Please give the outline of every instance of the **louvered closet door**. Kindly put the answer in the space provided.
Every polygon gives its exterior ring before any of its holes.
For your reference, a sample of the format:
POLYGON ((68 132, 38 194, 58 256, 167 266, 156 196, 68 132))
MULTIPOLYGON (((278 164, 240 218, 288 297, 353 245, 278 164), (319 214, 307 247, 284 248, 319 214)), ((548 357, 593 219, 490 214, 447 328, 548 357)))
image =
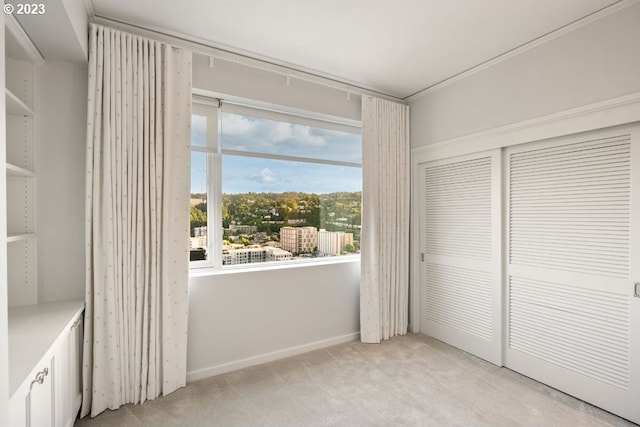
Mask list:
POLYGON ((421 316, 420 331, 498 365, 502 365, 501 346, 500 227, 500 177, 501 159, 499 150, 491 152, 421 164, 421 231, 421 316))
POLYGON ((633 279, 640 282, 640 145, 638 141, 638 127, 622 127, 528 145, 506 150, 508 207, 507 222, 508 261, 507 272, 508 297, 506 366, 633 421, 640 422, 640 299, 635 297, 633 279))

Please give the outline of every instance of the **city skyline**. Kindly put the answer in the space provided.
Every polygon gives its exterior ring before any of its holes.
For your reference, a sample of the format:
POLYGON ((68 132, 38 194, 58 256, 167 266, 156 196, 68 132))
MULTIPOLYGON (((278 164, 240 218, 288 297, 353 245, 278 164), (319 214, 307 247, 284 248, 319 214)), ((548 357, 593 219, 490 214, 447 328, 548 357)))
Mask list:
MULTIPOLYGON (((278 242, 268 239, 252 242, 247 239, 245 233, 235 237, 232 241, 223 241, 221 257, 223 265, 231 265, 283 261, 312 257, 328 257, 359 253, 359 243, 353 240, 353 233, 338 231, 329 231, 311 226, 294 227, 286 226, 279 231, 280 238, 278 242)), ((197 227, 194 237, 190 237, 191 261, 199 261, 207 259, 207 226, 197 227)), ((258 235, 266 233, 255 233, 258 235)))

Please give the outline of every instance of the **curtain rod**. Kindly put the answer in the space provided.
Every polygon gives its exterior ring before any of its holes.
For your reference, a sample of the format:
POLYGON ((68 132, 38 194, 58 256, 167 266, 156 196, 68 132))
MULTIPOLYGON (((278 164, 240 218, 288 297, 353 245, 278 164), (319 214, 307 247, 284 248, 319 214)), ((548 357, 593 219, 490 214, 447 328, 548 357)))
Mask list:
POLYGON ((330 123, 357 129, 362 129, 362 121, 351 119, 320 113, 310 113, 307 111, 292 107, 288 107, 255 100, 247 100, 243 98, 215 93, 205 90, 193 89, 193 95, 194 101, 201 104, 211 105, 221 109, 225 104, 238 107, 264 111, 272 113, 289 115, 312 120, 330 123))
POLYGON ((288 80, 292 79, 338 91, 349 95, 358 96, 367 95, 385 99, 407 105, 404 100, 376 90, 363 87, 353 83, 347 83, 336 77, 325 76, 308 71, 301 70, 290 65, 279 64, 274 61, 212 46, 208 41, 163 29, 155 28, 149 28, 130 23, 96 15, 92 20, 93 23, 106 26, 163 42, 174 46, 188 49, 198 55, 220 60, 266 72, 279 75, 288 80))

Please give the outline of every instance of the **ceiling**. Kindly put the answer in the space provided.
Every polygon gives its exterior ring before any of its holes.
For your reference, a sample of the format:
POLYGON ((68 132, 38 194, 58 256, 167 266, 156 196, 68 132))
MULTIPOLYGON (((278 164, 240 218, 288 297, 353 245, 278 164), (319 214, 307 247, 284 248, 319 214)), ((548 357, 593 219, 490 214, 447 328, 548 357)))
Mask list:
POLYGON ((204 41, 209 45, 328 77, 403 99, 613 4, 617 0, 271 0, 267 1, 245 0, 90 0, 96 15, 172 34, 180 34, 194 40, 204 41))

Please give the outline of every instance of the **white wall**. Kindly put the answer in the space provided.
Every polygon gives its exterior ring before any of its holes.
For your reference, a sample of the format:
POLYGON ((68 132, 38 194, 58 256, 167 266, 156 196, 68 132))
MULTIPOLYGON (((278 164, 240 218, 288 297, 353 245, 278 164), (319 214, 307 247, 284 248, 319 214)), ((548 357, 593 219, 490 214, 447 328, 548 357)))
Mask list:
POLYGON ((417 147, 577 107, 640 91, 640 55, 637 50, 640 45, 640 3, 635 4, 515 56, 470 76, 419 97, 411 102, 411 123, 412 147, 417 147))
POLYGON ((193 87, 223 94, 321 113, 354 120, 360 120, 361 114, 361 100, 359 96, 348 96, 344 92, 291 78, 289 87, 286 83, 286 78, 278 74, 222 60, 216 59, 212 68, 207 57, 194 53, 193 62, 193 87))
POLYGON ((215 275, 191 278, 189 290, 188 379, 193 380, 325 346, 355 339, 359 330, 359 305, 360 261, 333 264, 215 275))
MULTIPOLYGON (((359 331, 359 305, 360 261, 321 265, 310 265, 292 268, 239 272, 191 277, 189 291, 188 380, 190 381, 356 338, 359 331)), ((356 96, 347 97, 345 93, 292 79, 288 87, 283 76, 219 60, 210 68, 208 58, 194 55, 193 87, 198 89, 351 119, 360 120, 361 112, 360 98, 356 96)))
POLYGON ((37 117, 37 173, 38 199, 37 203, 38 263, 39 298, 41 302, 80 298, 84 297, 85 260, 84 213, 86 141, 87 66, 54 61, 48 61, 38 69, 38 85, 36 113, 37 117))

